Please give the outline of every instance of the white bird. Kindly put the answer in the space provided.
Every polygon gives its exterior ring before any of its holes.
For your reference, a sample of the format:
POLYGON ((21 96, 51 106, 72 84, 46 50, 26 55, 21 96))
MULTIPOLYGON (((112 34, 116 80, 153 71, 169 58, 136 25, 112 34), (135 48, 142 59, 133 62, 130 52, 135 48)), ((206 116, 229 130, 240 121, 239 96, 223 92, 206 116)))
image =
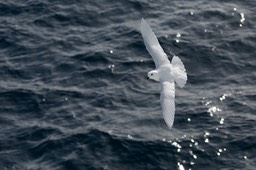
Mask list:
POLYGON ((171 63, 166 54, 163 50, 158 41, 154 33, 146 21, 142 17, 141 24, 141 31, 147 51, 149 52, 153 59, 155 63, 156 69, 148 72, 147 79, 152 79, 156 81, 160 81, 161 87, 161 93, 160 98, 163 116, 167 126, 171 129, 173 125, 175 112, 175 81, 181 89, 186 83, 187 79, 187 75, 186 70, 182 62, 179 57, 173 56, 171 63))

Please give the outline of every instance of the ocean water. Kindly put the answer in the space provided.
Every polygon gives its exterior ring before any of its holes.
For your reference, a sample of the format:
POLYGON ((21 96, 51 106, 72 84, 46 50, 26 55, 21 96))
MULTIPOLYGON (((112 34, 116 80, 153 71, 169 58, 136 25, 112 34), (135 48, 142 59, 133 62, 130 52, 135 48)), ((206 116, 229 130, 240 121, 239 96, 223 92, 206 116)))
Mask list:
POLYGON ((116 170, 142 169, 173 170, 214 170, 218 169, 227 170, 239 169, 254 170, 256 166, 256 69, 256 31, 255 1, 201 0, 186 1, 121 0, 62 0, 10 0, 6 1, 0 0, 0 7, 0 170, 78 170, 103 169, 116 170), (171 58, 173 53, 181 58, 187 70, 189 80, 183 89, 176 87, 176 114, 173 128, 169 131, 161 115, 159 83, 146 80, 147 71, 154 69, 154 63, 144 45, 140 30, 140 22, 142 17, 150 24, 164 50, 171 58))

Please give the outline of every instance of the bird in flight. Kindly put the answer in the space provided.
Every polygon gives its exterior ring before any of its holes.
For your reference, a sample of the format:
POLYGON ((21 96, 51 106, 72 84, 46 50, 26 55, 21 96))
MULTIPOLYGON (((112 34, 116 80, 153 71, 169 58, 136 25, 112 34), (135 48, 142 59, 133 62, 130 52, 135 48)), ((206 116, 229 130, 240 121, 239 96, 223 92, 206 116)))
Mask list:
POLYGON ((155 69, 148 72, 147 79, 151 79, 160 82, 161 86, 161 93, 160 98, 163 116, 167 126, 171 129, 173 125, 175 112, 175 81, 179 87, 183 88, 186 83, 187 79, 187 75, 186 70, 182 62, 179 57, 174 55, 171 62, 169 60, 167 54, 163 50, 158 41, 154 33, 146 21, 142 17, 141 24, 141 31, 147 51, 149 52, 153 59, 155 64, 155 69))

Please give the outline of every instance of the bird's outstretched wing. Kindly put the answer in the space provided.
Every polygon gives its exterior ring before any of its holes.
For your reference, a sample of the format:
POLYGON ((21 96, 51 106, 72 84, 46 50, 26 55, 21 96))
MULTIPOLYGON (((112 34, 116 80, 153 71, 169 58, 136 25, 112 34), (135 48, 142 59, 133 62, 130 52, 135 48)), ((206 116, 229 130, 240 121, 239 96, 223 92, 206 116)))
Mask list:
POLYGON ((150 54, 152 56, 155 63, 156 68, 159 68, 160 65, 170 63, 166 54, 163 50, 158 41, 157 38, 152 30, 145 20, 142 17, 141 24, 141 29, 142 37, 143 37, 146 48, 150 54))
POLYGON ((187 75, 186 70, 183 63, 182 62, 179 57, 175 56, 172 59, 172 63, 171 61, 172 67, 172 73, 174 74, 174 78, 175 82, 179 85, 178 86, 182 88, 186 83, 187 79, 187 75))
POLYGON ((163 116, 166 123, 170 129, 172 128, 174 120, 175 110, 175 86, 174 82, 170 82, 164 81, 165 82, 161 82, 161 94, 160 98, 162 109, 163 116))

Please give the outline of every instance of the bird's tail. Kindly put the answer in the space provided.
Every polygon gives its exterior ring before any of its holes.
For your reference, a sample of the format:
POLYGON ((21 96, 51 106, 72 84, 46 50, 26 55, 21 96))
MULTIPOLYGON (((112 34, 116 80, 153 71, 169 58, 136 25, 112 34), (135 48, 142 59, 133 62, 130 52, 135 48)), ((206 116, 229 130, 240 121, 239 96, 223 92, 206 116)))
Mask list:
POLYGON ((171 61, 172 67, 172 73, 174 74, 174 78, 175 82, 179 85, 178 86, 182 88, 186 83, 187 79, 187 75, 186 70, 183 63, 182 62, 178 56, 174 56, 172 59, 172 63, 171 61))

